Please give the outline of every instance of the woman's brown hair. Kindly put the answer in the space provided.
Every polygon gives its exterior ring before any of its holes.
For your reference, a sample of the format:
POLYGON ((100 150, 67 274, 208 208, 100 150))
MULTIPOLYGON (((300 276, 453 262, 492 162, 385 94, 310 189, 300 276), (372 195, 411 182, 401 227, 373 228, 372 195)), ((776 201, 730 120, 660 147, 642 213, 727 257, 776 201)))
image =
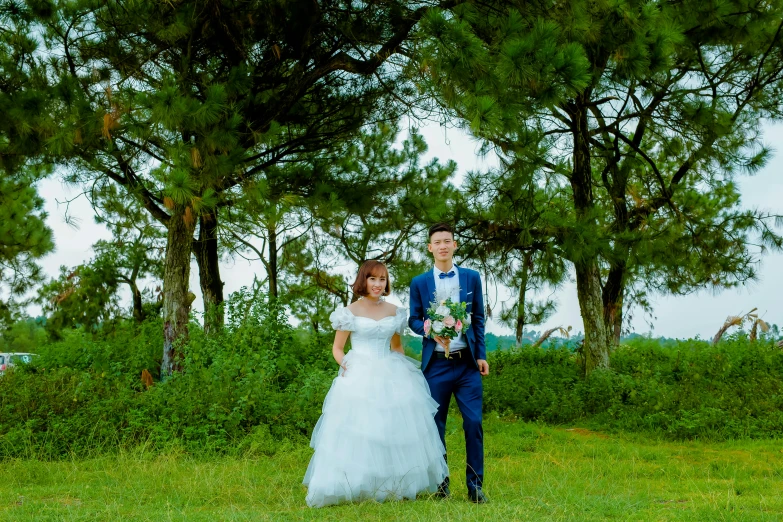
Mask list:
POLYGON ((386 287, 382 295, 387 296, 391 293, 390 280, 387 268, 383 263, 376 260, 368 260, 361 265, 355 281, 351 286, 355 295, 366 296, 370 293, 367 290, 367 279, 372 276, 378 277, 386 275, 386 287))

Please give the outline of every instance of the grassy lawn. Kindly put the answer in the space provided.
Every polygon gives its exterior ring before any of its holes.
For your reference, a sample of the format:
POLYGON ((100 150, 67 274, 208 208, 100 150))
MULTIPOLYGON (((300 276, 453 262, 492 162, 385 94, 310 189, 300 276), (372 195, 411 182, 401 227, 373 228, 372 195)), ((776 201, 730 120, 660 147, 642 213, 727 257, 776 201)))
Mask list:
POLYGON ((58 462, 10 461, 0 462, 0 520, 209 520, 403 520, 408 521, 465 520, 783 520, 783 440, 734 442, 717 444, 664 442, 635 435, 606 435, 578 428, 544 427, 489 418, 485 421, 486 479, 485 489, 492 503, 478 507, 467 502, 464 487, 464 451, 458 419, 450 419, 449 439, 453 499, 441 501, 424 497, 415 502, 367 503, 314 510, 304 506, 305 489, 300 484, 310 455, 309 448, 291 448, 273 457, 245 459, 223 458, 200 459, 191 455, 148 456, 141 452, 87 460, 58 462))

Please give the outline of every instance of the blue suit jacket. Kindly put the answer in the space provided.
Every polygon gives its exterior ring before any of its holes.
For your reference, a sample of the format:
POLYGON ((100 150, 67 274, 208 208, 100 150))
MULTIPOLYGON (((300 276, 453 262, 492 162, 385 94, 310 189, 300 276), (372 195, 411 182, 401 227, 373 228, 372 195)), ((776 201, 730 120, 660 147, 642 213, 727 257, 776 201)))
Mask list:
MULTIPOLYGON (((486 359, 485 334, 485 315, 481 280, 478 272, 462 267, 458 267, 460 291, 460 300, 467 303, 467 311, 471 316, 471 325, 463 335, 467 343, 467 348, 474 361, 478 359, 486 359)), ((434 300, 435 284, 433 271, 431 270, 414 278, 411 283, 410 290, 410 315, 408 323, 411 329, 419 335, 424 336, 424 322, 427 317, 427 312, 430 302, 434 300)), ((436 342, 428 337, 423 337, 422 360, 422 371, 426 369, 436 346, 436 342)))

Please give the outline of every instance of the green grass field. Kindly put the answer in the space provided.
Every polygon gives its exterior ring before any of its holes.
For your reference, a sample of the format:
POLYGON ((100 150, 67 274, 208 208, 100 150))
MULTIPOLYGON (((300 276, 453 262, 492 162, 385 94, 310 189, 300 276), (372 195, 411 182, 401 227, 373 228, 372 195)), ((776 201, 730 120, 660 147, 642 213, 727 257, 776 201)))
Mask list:
POLYGON ((153 521, 176 520, 403 520, 407 521, 462 520, 783 520, 783 440, 718 443, 673 443, 632 435, 607 435, 580 428, 543 427, 491 418, 485 420, 486 490, 492 502, 479 506, 468 503, 464 489, 464 451, 458 417, 450 420, 448 440, 452 473, 452 499, 444 501, 423 497, 414 502, 366 503, 319 509, 306 508, 301 480, 310 456, 309 448, 291 447, 274 456, 240 459, 177 454, 150 456, 141 451, 80 461, 49 462, 18 460, 0 462, 0 520, 148 520, 153 521))

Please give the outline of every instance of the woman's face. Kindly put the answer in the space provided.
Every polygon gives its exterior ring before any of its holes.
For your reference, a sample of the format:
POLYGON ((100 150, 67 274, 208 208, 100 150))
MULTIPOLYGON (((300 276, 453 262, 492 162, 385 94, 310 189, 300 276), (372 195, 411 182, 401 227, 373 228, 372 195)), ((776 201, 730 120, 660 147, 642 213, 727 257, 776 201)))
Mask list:
POLYGON ((367 281, 367 288, 368 296, 374 298, 379 298, 384 292, 386 288, 387 282, 387 277, 384 273, 383 275, 372 275, 368 276, 367 281))

